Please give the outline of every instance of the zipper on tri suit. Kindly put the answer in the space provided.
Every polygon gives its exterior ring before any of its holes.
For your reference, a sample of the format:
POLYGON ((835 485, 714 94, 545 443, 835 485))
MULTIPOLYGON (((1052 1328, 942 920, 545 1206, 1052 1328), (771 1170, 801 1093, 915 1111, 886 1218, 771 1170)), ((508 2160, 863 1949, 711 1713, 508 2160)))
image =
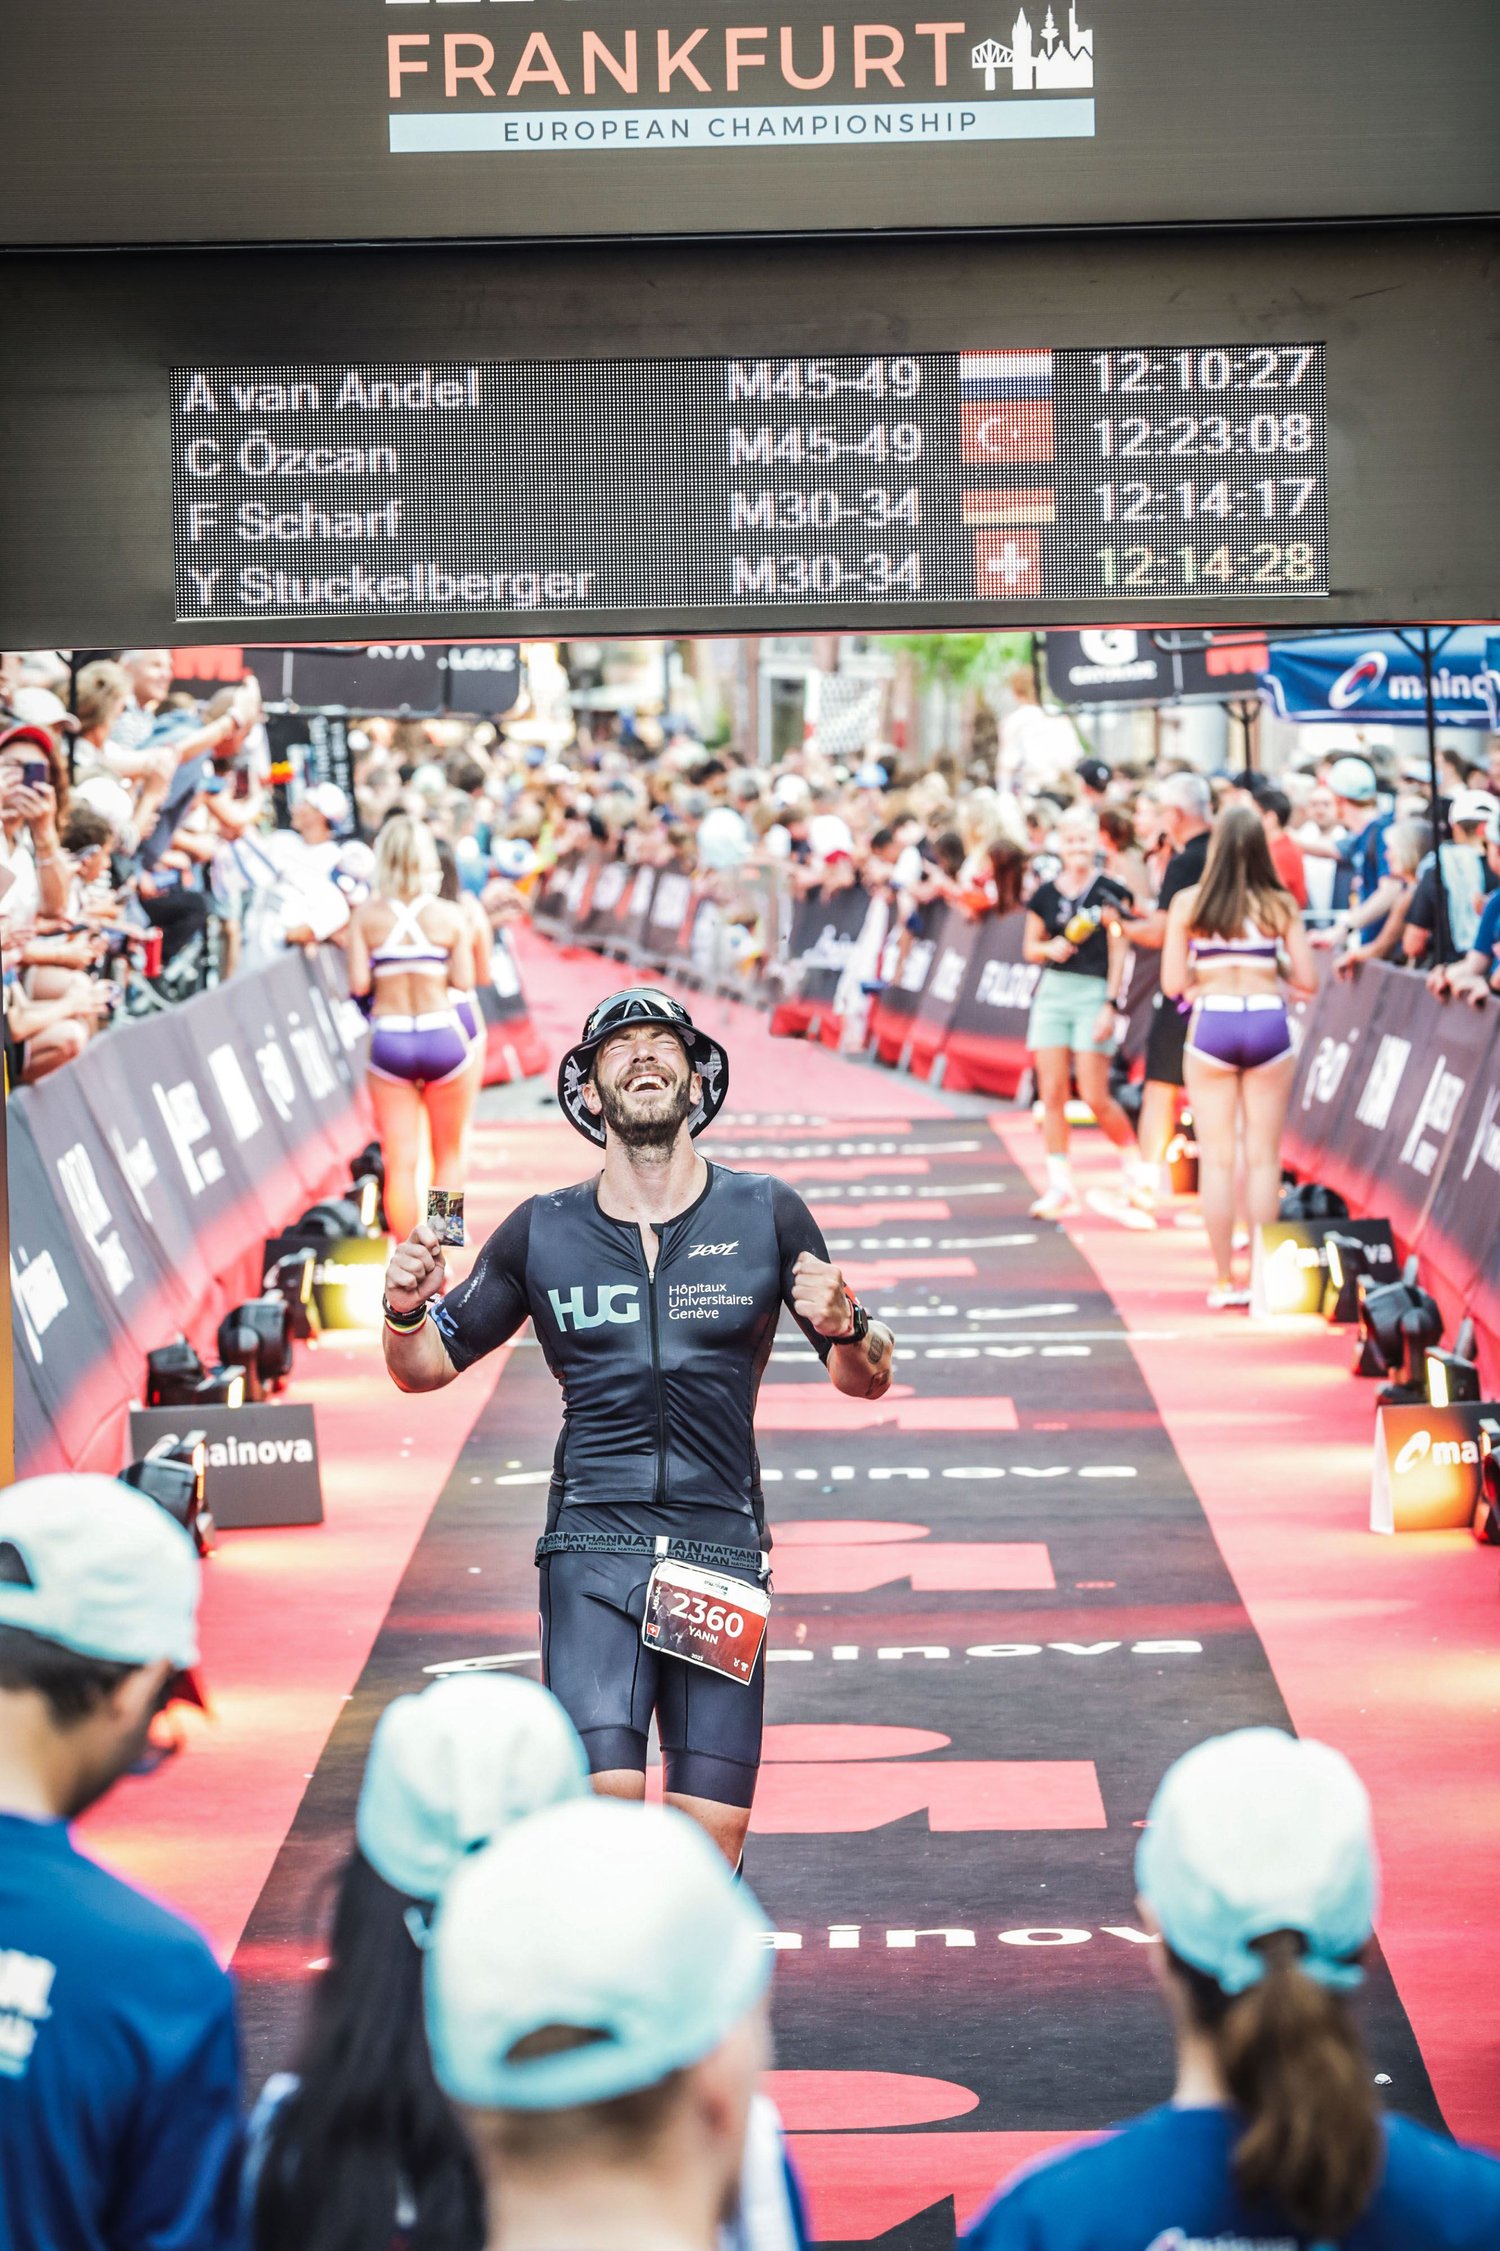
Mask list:
MULTIPOLYGON (((653 1505, 659 1509, 665 1505, 667 1447, 666 1415, 662 1374, 656 1283, 665 1257, 664 1230, 657 1229, 658 1251, 654 1267, 647 1267, 650 1350, 654 1391, 657 1437, 656 1473, 653 1505)), ((643 1266, 647 1264, 638 1228, 636 1238, 643 1266)))

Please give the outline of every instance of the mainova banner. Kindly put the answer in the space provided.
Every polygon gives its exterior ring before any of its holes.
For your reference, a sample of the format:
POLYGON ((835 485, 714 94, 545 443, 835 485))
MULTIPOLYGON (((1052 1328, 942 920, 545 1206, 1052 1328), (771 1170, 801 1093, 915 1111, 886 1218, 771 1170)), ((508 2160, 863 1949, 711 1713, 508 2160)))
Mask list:
POLYGON ((928 228, 1117 226, 1485 214, 1500 208, 1500 149, 1492 127, 1496 15, 1488 0, 1445 0, 1437 12, 1397 0, 1363 0, 1358 12, 1286 0, 1227 6, 1148 0, 967 0, 963 17, 897 0, 879 10, 835 0, 810 15, 781 4, 746 22, 685 0, 530 0, 506 6, 433 0, 173 0, 54 0, 10 11, 0 152, 5 239, 18 244, 348 242, 928 228))
MULTIPOLYGON (((1425 728, 1427 688, 1419 627, 1403 635, 1379 631, 1333 634, 1272 643, 1263 684, 1264 697, 1281 718, 1297 721, 1373 721, 1425 728)), ((1434 713, 1439 725, 1493 729, 1500 725, 1499 677, 1490 662, 1490 637, 1484 627, 1453 629, 1431 629, 1431 661, 1434 713)))

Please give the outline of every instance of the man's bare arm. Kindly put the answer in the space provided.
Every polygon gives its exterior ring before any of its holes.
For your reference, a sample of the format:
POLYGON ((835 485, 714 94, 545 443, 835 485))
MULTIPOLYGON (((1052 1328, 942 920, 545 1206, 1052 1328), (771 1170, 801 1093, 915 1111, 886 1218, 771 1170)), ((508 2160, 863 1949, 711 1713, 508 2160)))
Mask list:
MULTIPOLYGON (((442 1249, 434 1232, 421 1222, 392 1254, 384 1277, 387 1307, 399 1318, 416 1312, 442 1293, 447 1279, 442 1249)), ((419 1326, 408 1332, 396 1330, 387 1319, 381 1334, 386 1366, 398 1388, 411 1394, 441 1389, 458 1375, 431 1320, 424 1317, 419 1326)))
MULTIPOLYGON (((803 1250, 794 1265, 794 1311, 822 1335, 838 1338, 852 1325, 853 1304, 839 1267, 803 1250)), ((862 1398, 879 1398, 891 1382, 894 1348, 893 1334, 883 1323, 871 1322, 864 1339, 835 1343, 826 1363, 830 1380, 842 1394, 862 1398)))
POLYGON ((872 1321, 863 1340, 834 1346, 827 1363, 830 1379, 840 1392, 853 1397, 877 1399, 886 1392, 893 1377, 894 1335, 883 1323, 872 1321))

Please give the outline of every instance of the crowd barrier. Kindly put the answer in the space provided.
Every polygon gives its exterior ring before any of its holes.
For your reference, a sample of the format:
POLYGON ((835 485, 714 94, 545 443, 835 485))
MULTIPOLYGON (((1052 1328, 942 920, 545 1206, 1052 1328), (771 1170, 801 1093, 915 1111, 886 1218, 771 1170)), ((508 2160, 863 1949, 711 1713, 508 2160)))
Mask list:
POLYGON ((1490 1396, 1500 1380, 1500 1005, 1476 1010, 1458 1002, 1437 1003, 1412 973, 1371 963, 1351 981, 1328 981, 1307 1013, 1283 1147, 1285 1161, 1299 1176, 1323 1181, 1345 1196, 1354 1214, 1389 1218, 1402 1256, 1419 1254, 1422 1281, 1442 1305, 1450 1330, 1466 1312, 1475 1319, 1490 1396))
MULTIPOLYGON (((722 878, 699 882, 678 866, 633 869, 600 853, 557 863, 536 899, 535 920, 561 938, 598 948, 643 970, 672 975, 770 1007, 772 1032, 839 1045, 844 1032, 836 996, 863 932, 871 901, 859 885, 797 896, 770 877, 739 887, 722 878), (763 935, 755 947, 726 944, 726 933, 748 928, 753 920, 763 935)), ((943 902, 924 909, 919 928, 886 938, 864 1037, 881 1061, 927 1078, 937 1073, 948 1087, 1009 1097, 1027 1069, 1026 1026, 1040 970, 1022 959, 1023 912, 973 916, 943 902)), ((1124 999, 1128 1022, 1124 1053, 1133 1061, 1143 1055, 1156 986, 1156 956, 1135 954, 1124 999)))
POLYGON ((10 1097, 7 1109, 17 1472, 23 1475, 67 1467, 113 1470, 125 1459, 126 1408, 140 1396, 145 1353, 181 1332, 212 1362, 214 1330, 229 1304, 260 1291, 262 1241, 347 1178, 348 1161, 372 1132, 363 1069, 368 1027, 344 985, 342 956, 329 949, 317 955, 294 952, 186 1003, 101 1038, 63 1071, 10 1097))
MULTIPOLYGON (((125 1457, 127 1407, 140 1396, 146 1353, 181 1332, 212 1363, 216 1328, 226 1308, 262 1288, 261 1248, 310 1204, 347 1182, 349 1160, 374 1133, 364 1074, 369 1026, 348 994, 342 953, 288 951, 181 1006, 130 1024, 94 1043, 68 1068, 11 1096, 7 1108, 17 1474, 64 1468, 116 1469, 125 1457)), ((487 1042, 485 1084, 534 1074, 546 1068, 546 1053, 528 1017, 519 971, 503 935, 496 935, 490 981, 478 989, 487 1042)))

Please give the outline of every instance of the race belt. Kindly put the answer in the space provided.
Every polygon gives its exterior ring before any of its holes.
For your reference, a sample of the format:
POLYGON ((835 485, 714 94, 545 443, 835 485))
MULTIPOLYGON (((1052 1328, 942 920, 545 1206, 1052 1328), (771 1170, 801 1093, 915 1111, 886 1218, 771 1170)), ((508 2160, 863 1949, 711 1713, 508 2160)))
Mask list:
POLYGON ((770 1582, 770 1560, 757 1548, 745 1548, 709 1541, 629 1534, 616 1535, 554 1531, 543 1535, 537 1542, 534 1559, 538 1565, 552 1555, 602 1553, 637 1555, 729 1573, 750 1572, 762 1586, 770 1582))

